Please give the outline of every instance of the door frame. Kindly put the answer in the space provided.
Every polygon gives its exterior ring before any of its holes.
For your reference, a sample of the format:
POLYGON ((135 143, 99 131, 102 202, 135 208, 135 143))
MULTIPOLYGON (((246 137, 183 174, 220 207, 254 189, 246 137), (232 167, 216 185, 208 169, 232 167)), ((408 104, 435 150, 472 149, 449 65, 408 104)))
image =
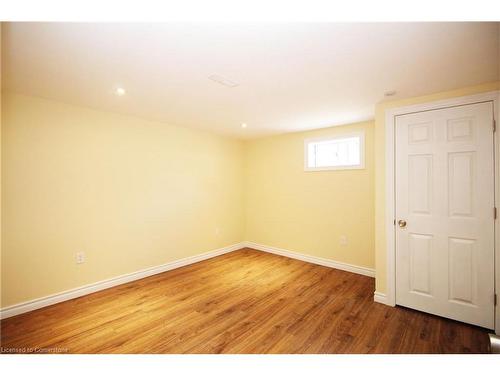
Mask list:
MULTIPOLYGON (((386 239, 386 294, 375 292, 375 300, 390 306, 396 306, 396 269, 395 260, 396 256, 395 195, 395 126, 396 116, 418 112, 440 109, 457 106, 485 102, 493 102, 493 117, 497 124, 497 128, 494 134, 494 170, 495 176, 494 199, 496 208, 500 209, 500 163, 499 114, 500 91, 491 91, 489 92, 411 105, 393 108, 386 110, 385 115, 385 213, 386 239)), ((496 219, 494 223, 495 237, 495 292, 500 300, 500 219, 496 219)), ((495 311, 495 333, 500 335, 500 310, 498 301, 495 311)))

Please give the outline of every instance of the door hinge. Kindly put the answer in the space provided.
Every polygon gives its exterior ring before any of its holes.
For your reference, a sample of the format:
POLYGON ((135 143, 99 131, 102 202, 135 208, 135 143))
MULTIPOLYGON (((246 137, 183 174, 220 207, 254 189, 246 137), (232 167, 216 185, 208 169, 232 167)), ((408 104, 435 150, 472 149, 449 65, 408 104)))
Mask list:
POLYGON ((497 217, 497 209, 495 206, 493 210, 494 212, 494 218, 496 221, 497 217))
POLYGON ((396 219, 393 220, 393 225, 396 225, 396 219))
POLYGON ((496 132, 496 121, 494 118, 493 123, 493 132, 496 132))
POLYGON ((494 306, 497 306, 498 298, 497 299, 497 294, 494 294, 494 306))

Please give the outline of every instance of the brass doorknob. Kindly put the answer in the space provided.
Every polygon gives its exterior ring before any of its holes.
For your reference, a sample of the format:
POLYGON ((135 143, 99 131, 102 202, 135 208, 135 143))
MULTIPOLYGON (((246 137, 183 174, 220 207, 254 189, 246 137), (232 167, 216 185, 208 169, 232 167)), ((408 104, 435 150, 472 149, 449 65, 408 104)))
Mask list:
POLYGON ((405 228, 407 224, 405 220, 400 220, 399 219, 398 224, 400 228, 405 228))

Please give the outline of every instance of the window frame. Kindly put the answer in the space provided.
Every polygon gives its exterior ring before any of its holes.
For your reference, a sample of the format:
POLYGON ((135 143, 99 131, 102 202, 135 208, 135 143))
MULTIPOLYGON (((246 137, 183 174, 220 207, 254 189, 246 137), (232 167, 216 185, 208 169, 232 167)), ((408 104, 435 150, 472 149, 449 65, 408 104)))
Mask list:
POLYGON ((343 170, 348 170, 365 169, 365 131, 357 131, 357 132, 338 134, 320 137, 308 138, 304 140, 304 171, 320 171, 343 170), (337 140, 349 138, 353 137, 359 137, 360 141, 360 164, 356 165, 333 166, 325 167, 309 167, 308 164, 309 159, 308 148, 309 144, 317 142, 337 140))

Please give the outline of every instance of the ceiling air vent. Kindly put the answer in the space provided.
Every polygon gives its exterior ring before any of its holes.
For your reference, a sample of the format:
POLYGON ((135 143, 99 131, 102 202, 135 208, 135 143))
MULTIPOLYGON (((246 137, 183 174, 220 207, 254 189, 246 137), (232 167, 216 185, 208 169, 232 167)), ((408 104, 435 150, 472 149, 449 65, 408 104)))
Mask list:
POLYGON ((208 77, 211 80, 220 84, 231 88, 234 87, 238 86, 238 83, 237 83, 219 75, 212 75, 208 77))

